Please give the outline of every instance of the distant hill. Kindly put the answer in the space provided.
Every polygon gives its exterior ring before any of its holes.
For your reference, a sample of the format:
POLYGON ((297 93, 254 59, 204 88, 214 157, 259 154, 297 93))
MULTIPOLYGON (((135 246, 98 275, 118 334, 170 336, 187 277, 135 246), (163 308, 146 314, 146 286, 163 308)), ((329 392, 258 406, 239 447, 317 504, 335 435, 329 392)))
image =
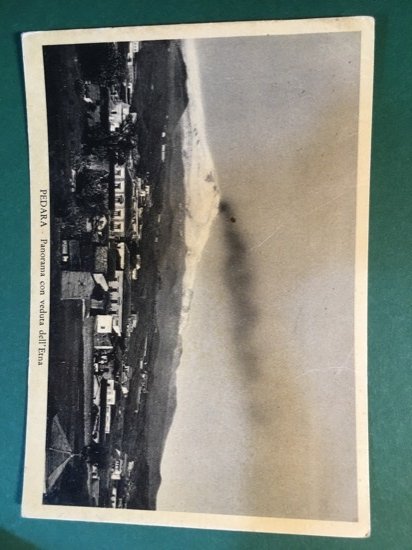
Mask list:
MULTIPOLYGON (((152 331, 149 355, 149 392, 139 412, 138 419, 133 422, 133 408, 138 382, 132 380, 126 415, 125 431, 126 447, 135 460, 136 466, 132 474, 133 488, 128 505, 132 508, 155 509, 157 492, 161 482, 160 465, 167 435, 171 425, 176 407, 176 370, 180 362, 181 346, 179 333, 182 305, 182 289, 185 266, 186 247, 184 236, 185 215, 183 206, 185 202, 184 173, 182 154, 182 129, 179 121, 188 103, 186 84, 186 69, 178 42, 145 42, 138 54, 136 62, 136 91, 132 107, 144 124, 145 145, 141 160, 157 183, 154 191, 156 216, 161 216, 156 243, 150 238, 142 244, 142 270, 146 263, 146 271, 139 275, 140 292, 146 276, 145 299, 141 301, 140 311, 144 311, 143 323, 146 330, 150 326, 152 331), (165 163, 152 151, 158 151, 160 142, 166 142, 167 150, 165 163)), ((141 344, 135 343, 136 362, 141 344)), ((150 221, 147 222, 146 236, 150 235, 150 221)))

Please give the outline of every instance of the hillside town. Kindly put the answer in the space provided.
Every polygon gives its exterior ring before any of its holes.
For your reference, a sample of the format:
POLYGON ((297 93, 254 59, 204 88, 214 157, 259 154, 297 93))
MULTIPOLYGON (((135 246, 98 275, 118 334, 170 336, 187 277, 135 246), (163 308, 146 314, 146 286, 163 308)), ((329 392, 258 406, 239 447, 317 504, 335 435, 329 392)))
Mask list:
MULTIPOLYGON (((83 505, 128 508, 131 490, 136 490, 136 444, 125 439, 125 423, 137 425, 151 386, 151 368, 157 331, 154 309, 156 305, 155 290, 162 283, 152 260, 159 245, 159 226, 162 215, 162 206, 158 188, 159 176, 167 159, 169 118, 166 110, 154 129, 146 123, 148 133, 156 134, 150 149, 138 129, 144 115, 137 106, 135 87, 139 81, 139 51, 144 53, 145 43, 114 44, 113 51, 120 60, 121 70, 115 81, 100 82, 80 72, 88 63, 83 51, 72 52, 67 64, 72 73, 80 124, 78 143, 70 141, 71 156, 54 180, 53 163, 60 153, 51 146, 51 186, 57 190, 54 208, 55 221, 52 230, 52 297, 55 305, 51 315, 53 336, 50 354, 51 368, 49 387, 47 462, 44 500, 49 503, 76 503, 80 497, 83 505), (77 481, 77 495, 68 482, 74 477, 77 481), (79 408, 74 419, 73 407, 79 408)), ((156 93, 155 82, 146 83, 148 98, 156 93)), ((64 132, 58 127, 56 142, 64 132)))
MULTIPOLYGON (((147 181, 135 176, 132 162, 123 165, 113 164, 109 167, 108 187, 109 205, 108 213, 97 220, 90 220, 85 232, 90 238, 86 240, 84 234, 79 238, 70 238, 63 225, 61 231, 61 300, 81 300, 83 309, 83 322, 92 326, 82 344, 92 350, 93 382, 93 400, 91 420, 92 444, 106 446, 110 438, 113 424, 123 409, 122 401, 128 398, 130 380, 133 374, 140 379, 138 397, 134 405, 138 413, 143 395, 148 392, 147 349, 148 335, 145 336, 145 349, 139 362, 138 372, 133 372, 133 367, 128 364, 125 351, 128 347, 128 340, 137 326, 139 311, 131 308, 131 283, 138 280, 141 261, 138 251, 143 229, 143 213, 151 207, 150 186, 147 181)), ((106 482, 109 486, 110 502, 112 506, 126 506, 127 498, 120 490, 120 482, 124 482, 133 464, 120 449, 114 448, 110 477, 106 482)), ((90 464, 90 490, 98 506, 100 502, 100 476, 97 463, 90 464)), ((122 113, 117 120, 124 120, 122 113)))

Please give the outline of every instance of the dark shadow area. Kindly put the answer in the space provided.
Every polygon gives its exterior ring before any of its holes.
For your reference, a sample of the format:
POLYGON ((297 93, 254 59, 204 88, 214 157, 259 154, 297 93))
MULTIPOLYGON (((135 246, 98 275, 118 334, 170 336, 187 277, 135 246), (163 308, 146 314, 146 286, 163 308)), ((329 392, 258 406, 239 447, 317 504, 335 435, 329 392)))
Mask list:
POLYGON ((238 359, 246 377, 255 377, 259 375, 258 359, 253 340, 253 332, 257 324, 258 314, 257 308, 252 298, 253 292, 253 266, 248 255, 246 244, 237 225, 235 225, 236 220, 231 203, 222 199, 219 208, 224 224, 223 231, 226 250, 226 259, 224 276, 231 300, 231 305, 233 312, 232 338, 234 347, 237 351, 238 359))
POLYGON ((7 531, 3 529, 0 529, 0 548, 7 550, 36 550, 39 548, 34 545, 7 531))

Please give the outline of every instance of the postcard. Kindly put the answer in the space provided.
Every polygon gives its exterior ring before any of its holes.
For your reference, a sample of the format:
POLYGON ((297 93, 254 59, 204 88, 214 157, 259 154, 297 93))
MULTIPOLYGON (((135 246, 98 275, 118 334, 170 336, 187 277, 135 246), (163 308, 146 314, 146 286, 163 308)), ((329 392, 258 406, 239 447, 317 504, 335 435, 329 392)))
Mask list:
POLYGON ((374 25, 370 17, 68 30, 27 33, 23 37, 31 180, 31 315, 27 429, 22 514, 27 517, 349 537, 367 537, 370 529, 367 403, 367 262, 374 25))

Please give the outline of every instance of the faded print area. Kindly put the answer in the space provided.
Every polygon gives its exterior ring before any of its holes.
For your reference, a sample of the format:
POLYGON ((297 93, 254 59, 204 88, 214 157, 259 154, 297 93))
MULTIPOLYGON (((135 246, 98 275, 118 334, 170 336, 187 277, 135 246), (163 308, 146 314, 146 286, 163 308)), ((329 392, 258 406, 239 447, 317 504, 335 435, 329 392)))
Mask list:
POLYGON ((177 376, 177 409, 164 454, 158 504, 160 509, 297 518, 356 520, 357 514, 354 367, 353 348, 355 221, 357 164, 360 38, 358 33, 196 40, 199 62, 208 140, 215 163, 221 194, 221 206, 198 270, 189 324, 183 338, 183 353, 177 376))

